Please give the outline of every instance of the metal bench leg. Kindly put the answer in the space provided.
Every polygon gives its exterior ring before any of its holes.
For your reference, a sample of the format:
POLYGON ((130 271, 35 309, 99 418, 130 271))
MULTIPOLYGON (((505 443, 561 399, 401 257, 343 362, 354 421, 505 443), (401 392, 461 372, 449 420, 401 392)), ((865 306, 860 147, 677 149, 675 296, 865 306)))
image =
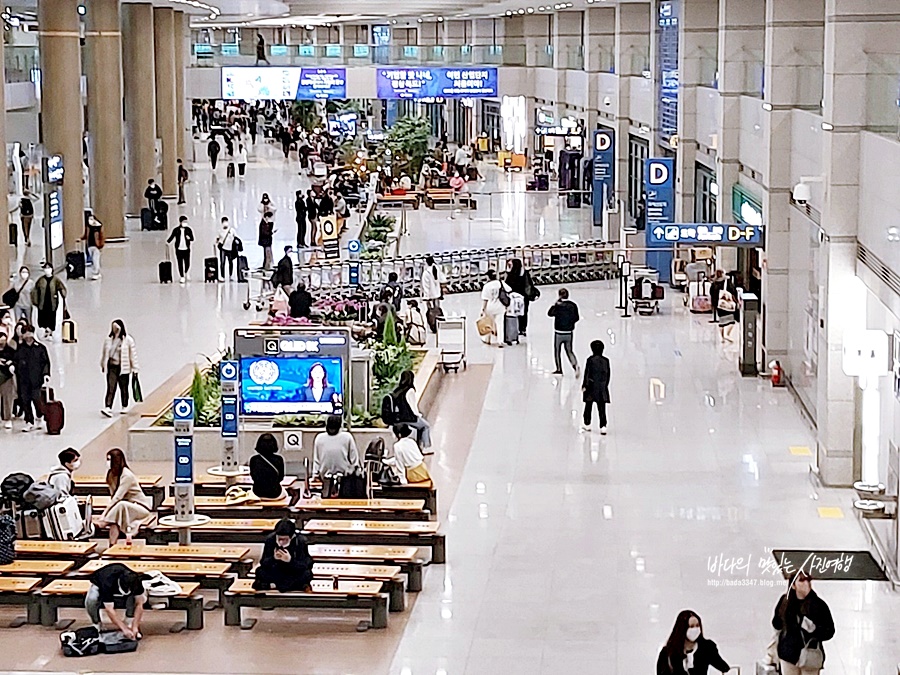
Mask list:
POLYGON ((232 594, 226 594, 224 600, 224 606, 225 626, 241 626, 241 606, 236 596, 232 594))
POLYGON ((372 616, 372 627, 378 629, 387 628, 388 622, 388 602, 387 597, 383 594, 373 597, 372 616))
POLYGON ((189 597, 186 609, 187 621, 187 630, 199 630, 203 628, 204 623, 204 619, 203 615, 204 611, 202 594, 189 597))
POLYGON ((40 620, 42 626, 51 627, 58 621, 58 609, 56 605, 53 601, 53 597, 48 595, 42 595, 40 599, 40 620))
POLYGON ((34 595, 27 605, 27 624, 37 625, 41 624, 42 612, 41 607, 40 596, 34 595))
POLYGON ((429 492, 425 500, 425 507, 432 515, 435 519, 437 516, 437 502, 436 493, 429 492))
POLYGON ((390 603, 389 610, 392 612, 401 612, 405 610, 405 593, 404 584, 401 579, 394 579, 388 582, 388 586, 390 603))
POLYGON ((444 564, 446 557, 446 539, 444 534, 435 534, 432 549, 432 563, 439 564, 444 564))
POLYGON ((420 592, 423 587, 423 565, 421 561, 411 561, 409 564, 407 576, 407 585, 409 592, 420 592))

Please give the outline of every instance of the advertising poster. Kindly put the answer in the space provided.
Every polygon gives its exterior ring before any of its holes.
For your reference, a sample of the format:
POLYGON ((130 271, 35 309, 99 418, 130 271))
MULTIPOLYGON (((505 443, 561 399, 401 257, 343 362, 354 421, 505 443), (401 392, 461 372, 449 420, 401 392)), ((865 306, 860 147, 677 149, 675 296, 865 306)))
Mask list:
POLYGON ((335 98, 346 98, 346 70, 342 68, 265 67, 222 67, 222 98, 228 100, 321 100, 335 98))
POLYGON ((378 68, 377 73, 377 98, 382 99, 461 98, 498 97, 498 85, 497 68, 425 68, 378 68))

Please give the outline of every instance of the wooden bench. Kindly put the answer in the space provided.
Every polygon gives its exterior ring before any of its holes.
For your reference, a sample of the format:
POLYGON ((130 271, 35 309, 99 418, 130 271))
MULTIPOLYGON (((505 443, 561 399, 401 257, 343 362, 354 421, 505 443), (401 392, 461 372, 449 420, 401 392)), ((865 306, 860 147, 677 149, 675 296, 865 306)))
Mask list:
MULTIPOLYGON (((226 504, 225 496, 194 496, 194 508, 196 513, 219 519, 236 518, 278 519, 290 516, 290 500, 286 497, 280 499, 255 501, 231 505, 226 504)), ((174 497, 167 497, 159 506, 158 511, 160 515, 171 514, 174 510, 175 502, 174 497)))
POLYGON ((27 616, 24 621, 18 619, 12 622, 9 627, 18 627, 26 623, 38 625, 41 621, 41 607, 36 591, 43 582, 41 578, 33 577, 0 577, 0 605, 22 605, 26 607, 27 616))
MULTIPOLYGON (((101 518, 102 510, 106 508, 109 498, 107 497, 94 497, 95 506, 98 502, 103 505, 93 514, 92 523, 94 527, 91 537, 93 539, 107 539, 109 535, 109 524, 102 521, 101 518)), ((156 513, 152 512, 147 517, 140 522, 134 534, 136 538, 144 538, 148 529, 156 524, 158 518, 156 513)))
MULTIPOLYGON (((387 486, 376 484, 374 488, 374 495, 376 499, 414 500, 424 500, 423 510, 427 511, 432 518, 437 516, 437 491, 432 481, 387 486)), ((313 492, 321 492, 321 483, 314 478, 311 482, 311 488, 313 492)), ((302 480, 289 488, 289 492, 302 490, 303 486, 302 480)))
POLYGON ((425 191, 424 201, 427 207, 431 209, 435 209, 437 204, 443 204, 465 206, 468 208, 476 208, 476 201, 467 193, 459 193, 455 195, 453 188, 430 188, 425 191))
POLYGON ((161 560, 183 561, 187 560, 209 562, 228 562, 239 576, 246 577, 252 566, 252 561, 249 557, 250 551, 249 547, 243 546, 226 546, 204 545, 200 544, 188 546, 170 545, 151 545, 136 541, 132 546, 118 544, 106 550, 103 554, 105 558, 161 560))
POLYGON ((377 581, 383 584, 382 590, 388 592, 389 602, 389 612, 402 612, 405 608, 405 585, 400 576, 401 570, 400 566, 374 565, 355 563, 327 563, 323 562, 314 564, 312 572, 315 578, 332 580, 337 577, 339 581, 346 579, 369 581, 377 581))
POLYGON ((348 545, 324 544, 313 544, 309 546, 309 554, 317 562, 351 563, 356 562, 398 566, 407 576, 407 588, 409 592, 421 592, 423 583, 423 563, 418 557, 418 549, 412 546, 348 545))
POLYGON ((26 576, 39 577, 43 579, 62 576, 70 572, 75 566, 75 562, 71 560, 59 560, 51 559, 39 560, 17 559, 8 564, 0 566, 0 573, 3 577, 10 576, 26 576))
POLYGON ((431 562, 442 565, 445 561, 446 553, 445 535, 438 532, 439 524, 434 521, 379 521, 357 520, 334 520, 314 519, 305 523, 303 532, 310 543, 393 544, 432 548, 431 562))
MULTIPOLYGON (((224 496, 228 486, 225 478, 220 476, 215 476, 207 473, 196 476, 194 480, 194 492, 196 496, 224 496)), ((236 477, 235 484, 248 488, 252 486, 252 478, 248 474, 236 477)), ((280 484, 286 489, 299 480, 298 476, 292 475, 288 475, 283 478, 280 484)), ((174 485, 170 486, 169 495, 173 494, 174 485)))
POLYGON ((386 596, 380 592, 382 582, 372 581, 338 580, 338 590, 333 589, 333 582, 329 580, 312 580, 312 592, 300 592, 280 593, 276 591, 257 591, 252 588, 253 579, 237 579, 225 595, 225 626, 240 626, 245 629, 251 629, 256 621, 242 622, 241 612, 244 607, 275 608, 338 609, 369 609, 371 613, 371 626, 375 628, 386 628, 388 621, 388 601, 386 596))
MULTIPOLYGON (((89 580, 75 579, 71 580, 55 580, 40 590, 40 623, 45 626, 54 626, 58 621, 58 608, 83 608, 85 597, 92 584, 89 580)), ((184 626, 179 625, 178 630, 185 627, 190 630, 198 630, 203 628, 203 597, 198 593, 199 583, 183 583, 181 595, 163 598, 166 602, 166 609, 183 611, 187 614, 184 626)))
MULTIPOLYGON (((224 593, 234 580, 234 576, 231 572, 232 564, 225 562, 179 561, 157 560, 114 559, 136 572, 143 573, 155 570, 159 571, 176 581, 183 582, 196 582, 203 588, 215 589, 218 594, 218 605, 207 606, 206 610, 217 606, 221 606, 224 600, 224 593)), ((113 561, 106 559, 100 559, 91 561, 73 572, 73 576, 82 576, 89 575, 113 561)))
MULTIPOLYGON (((191 528, 191 538, 193 542, 220 543, 246 543, 257 544, 262 542, 273 530, 279 519, 229 519, 211 519, 208 523, 191 528)), ((158 523, 151 528, 147 528, 146 539, 148 544, 163 544, 178 541, 178 529, 158 523)))
POLYGON ((77 564, 81 564, 96 556, 97 544, 93 542, 71 541, 25 540, 17 540, 15 546, 17 556, 25 556, 29 558, 48 558, 72 560, 77 564))
MULTIPOLYGON (((76 475, 73 495, 80 496, 106 497, 108 504, 109 492, 105 475, 76 475)), ((146 495, 152 498, 154 510, 165 497, 165 486, 161 475, 153 475, 141 475, 137 477, 143 491, 146 495)), ((99 501, 93 500, 94 505, 99 507, 99 501)))
POLYGON ((376 201, 378 205, 383 207, 399 205, 401 207, 405 204, 411 205, 414 210, 418 210, 420 202, 418 194, 414 192, 408 192, 404 195, 384 194, 377 195, 376 201))

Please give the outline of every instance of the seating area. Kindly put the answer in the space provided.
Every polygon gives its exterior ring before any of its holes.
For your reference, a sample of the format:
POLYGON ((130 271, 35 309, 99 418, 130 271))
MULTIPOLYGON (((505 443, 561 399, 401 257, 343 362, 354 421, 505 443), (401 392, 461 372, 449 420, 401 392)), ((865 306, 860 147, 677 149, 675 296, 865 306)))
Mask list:
POLYGON ((430 188, 426 190, 424 197, 424 202, 427 207, 434 210, 439 204, 444 205, 463 207, 472 209, 476 208, 476 201, 471 195, 464 193, 454 194, 454 190, 450 188, 430 188))
POLYGON ((387 194, 382 194, 377 196, 377 204, 382 207, 397 206, 402 207, 405 205, 411 206, 415 211, 419 208, 420 202, 419 194, 416 192, 409 192, 403 195, 387 194))

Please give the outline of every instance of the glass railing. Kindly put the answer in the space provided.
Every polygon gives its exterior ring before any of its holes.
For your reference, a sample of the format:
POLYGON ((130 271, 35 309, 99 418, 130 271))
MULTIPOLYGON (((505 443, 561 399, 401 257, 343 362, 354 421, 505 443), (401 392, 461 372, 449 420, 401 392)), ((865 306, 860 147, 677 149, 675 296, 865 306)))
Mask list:
POLYGON ((38 48, 34 46, 25 46, 7 45, 4 49, 5 81, 9 83, 22 82, 28 82, 34 80, 34 74, 40 67, 38 48))
POLYGON ((900 100, 898 94, 897 82, 900 78, 900 55, 893 54, 869 53, 866 74, 866 128, 871 131, 890 135, 895 138, 900 138, 900 100))
MULTIPOLYGON (((352 45, 336 45, 267 45, 267 60, 270 65, 292 66, 363 65, 372 64, 406 66, 496 65, 538 67, 553 67, 553 45, 512 44, 502 45, 403 45, 377 46, 360 44, 352 45)), ((250 43, 216 45, 197 43, 192 46, 192 64, 197 67, 236 66, 251 66, 257 64, 255 45, 250 43)), ((564 67, 582 69, 584 62, 583 49, 577 48, 564 53, 564 67)))

